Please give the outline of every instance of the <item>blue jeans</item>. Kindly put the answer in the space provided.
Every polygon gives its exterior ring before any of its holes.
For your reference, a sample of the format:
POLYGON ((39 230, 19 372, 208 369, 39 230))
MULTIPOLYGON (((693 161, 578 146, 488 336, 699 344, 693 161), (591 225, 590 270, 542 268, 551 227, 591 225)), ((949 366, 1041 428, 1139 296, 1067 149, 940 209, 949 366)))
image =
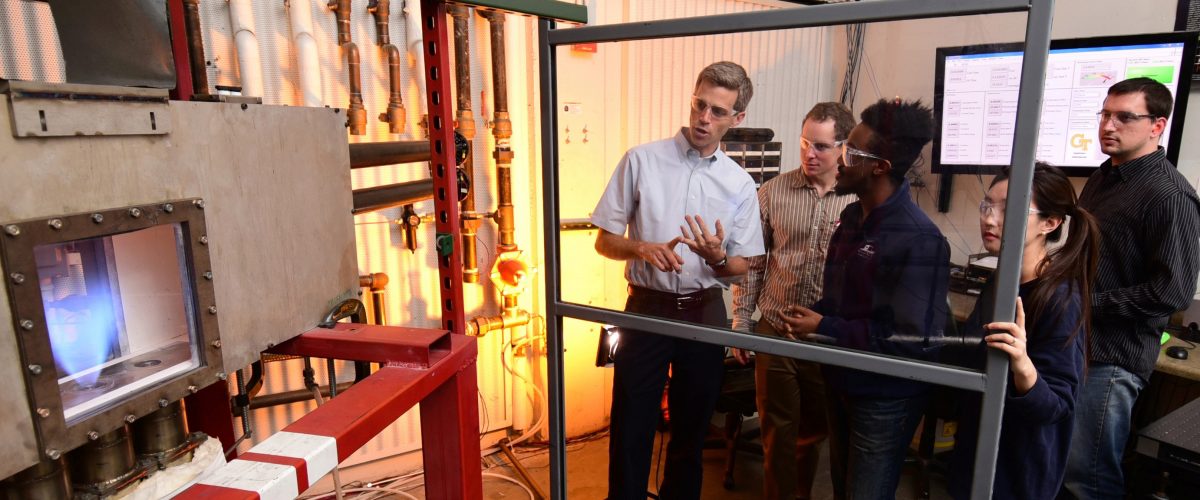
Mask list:
POLYGON ((1116 365, 1095 363, 1088 367, 1087 378, 1078 395, 1075 411, 1075 425, 1063 488, 1075 497, 1081 499, 1121 499, 1126 496, 1121 465, 1123 455, 1130 432, 1132 408, 1140 392, 1147 384, 1140 377, 1116 365))
POLYGON ((841 395, 830 395, 830 450, 831 470, 835 497, 859 500, 894 499, 904 459, 915 431, 928 401, 928 396, 892 399, 878 398, 857 398, 841 395))

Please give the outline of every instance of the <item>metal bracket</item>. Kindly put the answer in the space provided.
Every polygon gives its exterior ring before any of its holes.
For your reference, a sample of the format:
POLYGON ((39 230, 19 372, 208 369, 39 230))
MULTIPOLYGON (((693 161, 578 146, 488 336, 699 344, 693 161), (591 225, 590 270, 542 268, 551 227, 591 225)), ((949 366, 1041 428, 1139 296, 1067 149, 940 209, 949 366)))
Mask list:
POLYGON ((0 83, 0 92, 8 92, 11 103, 11 115, 14 138, 114 135, 165 135, 170 133, 172 126, 168 108, 168 90, 76 84, 53 84, 37 82, 9 81, 0 83))

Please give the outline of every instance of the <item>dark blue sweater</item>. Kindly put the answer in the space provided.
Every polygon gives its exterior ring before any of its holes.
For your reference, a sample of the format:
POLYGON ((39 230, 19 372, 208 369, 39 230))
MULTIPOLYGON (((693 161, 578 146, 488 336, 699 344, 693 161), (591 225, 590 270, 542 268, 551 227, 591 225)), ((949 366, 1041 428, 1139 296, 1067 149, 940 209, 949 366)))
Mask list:
MULTIPOLYGON (((1074 423, 1073 415, 1076 393, 1080 385, 1085 363, 1084 356, 1085 334, 1081 332, 1070 338, 1081 318, 1081 306, 1079 292, 1071 293, 1065 284, 1058 288, 1036 324, 1026 324, 1028 354, 1038 372, 1037 382, 1028 393, 1018 396, 1013 392, 1011 374, 1004 409, 992 498, 1032 500, 1055 498, 1063 480, 1074 423)), ((957 499, 968 499, 977 443, 981 394, 973 392, 963 397, 949 484, 950 493, 957 499)), ((982 339, 985 314, 981 312, 992 303, 991 294, 985 290, 966 325, 965 335, 982 339)), ((1019 293, 1029 313, 1031 306, 1030 292, 1035 282, 1021 285, 1019 293)), ((981 344, 975 354, 975 367, 982 367, 985 347, 981 344)))
MULTIPOLYGON (((945 238, 928 217, 910 198, 909 185, 905 180, 893 195, 863 218, 863 210, 859 201, 847 206, 831 239, 823 280, 823 297, 813 308, 823 316, 816 333, 831 338, 840 346, 932 362, 936 354, 936 342, 927 342, 929 338, 942 337, 947 315, 949 247, 945 238)), ((827 365, 823 371, 831 389, 853 397, 899 398, 916 396, 928 392, 929 384, 827 365)))

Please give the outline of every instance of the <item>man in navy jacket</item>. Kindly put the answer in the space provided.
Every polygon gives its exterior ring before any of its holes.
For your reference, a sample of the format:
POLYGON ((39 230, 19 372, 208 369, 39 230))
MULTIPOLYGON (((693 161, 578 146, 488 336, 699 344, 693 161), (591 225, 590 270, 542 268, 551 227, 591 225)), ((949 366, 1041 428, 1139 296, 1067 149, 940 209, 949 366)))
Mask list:
MULTIPOLYGON (((834 343, 841 346, 930 361, 936 354, 929 339, 942 336, 947 314, 949 247, 944 236, 912 199, 905 175, 920 156, 921 150, 931 139, 934 125, 931 110, 920 101, 881 100, 861 112, 861 120, 843 144, 835 191, 856 194, 860 200, 846 207, 831 241, 824 273, 823 297, 811 310, 795 305, 785 320, 790 334, 834 343)), ((927 400, 929 384, 827 365, 825 372, 830 398, 831 471, 836 498, 893 498, 904 457, 927 400)))

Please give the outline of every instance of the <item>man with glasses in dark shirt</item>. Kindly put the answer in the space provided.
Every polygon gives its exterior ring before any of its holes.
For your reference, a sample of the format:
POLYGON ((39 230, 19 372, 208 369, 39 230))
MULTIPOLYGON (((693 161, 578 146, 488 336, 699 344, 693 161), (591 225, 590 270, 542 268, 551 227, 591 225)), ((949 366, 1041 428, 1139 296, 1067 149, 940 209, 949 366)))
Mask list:
MULTIPOLYGON (((845 347, 930 361, 937 353, 924 346, 937 345, 947 318, 949 244, 935 225, 912 200, 906 174, 920 156, 922 148, 932 139, 934 121, 931 110, 920 101, 880 100, 861 112, 861 121, 842 144, 835 192, 856 194, 860 198, 841 213, 839 225, 832 237, 824 269, 822 298, 811 310, 796 304, 784 313, 785 334, 835 343, 845 347)), ((830 400, 830 459, 835 498, 894 498, 903 460, 928 398, 929 384, 850 369, 826 366, 824 372, 830 400)))
POLYGON ((1078 204, 1096 216, 1102 235, 1099 267, 1093 291, 1088 374, 1077 400, 1075 426, 1064 489, 1079 499, 1125 497, 1121 460, 1130 431, 1132 406, 1153 372, 1159 352, 1161 330, 1171 314, 1186 307, 1194 295, 1200 263, 1200 200, 1192 187, 1166 157, 1164 149, 1158 145, 1172 108, 1173 98, 1164 84, 1144 77, 1125 80, 1111 87, 1098 115, 1100 148, 1110 159, 1088 178, 1078 204))

